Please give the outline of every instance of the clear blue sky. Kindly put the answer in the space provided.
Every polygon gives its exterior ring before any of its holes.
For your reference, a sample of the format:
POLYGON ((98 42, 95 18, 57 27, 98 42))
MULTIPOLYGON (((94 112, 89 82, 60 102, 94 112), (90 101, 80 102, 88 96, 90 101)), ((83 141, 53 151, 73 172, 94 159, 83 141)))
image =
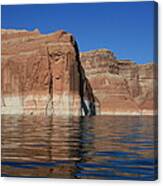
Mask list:
POLYGON ((2 6, 2 28, 9 28, 33 30, 33 29, 38 28, 41 33, 48 33, 56 31, 60 29, 70 32, 74 35, 78 43, 80 51, 84 51, 101 48, 107 48, 113 51, 118 59, 130 59, 138 63, 145 63, 153 60, 154 21, 154 2, 152 2, 109 3, 81 4, 62 4, 30 5, 10 5, 2 6))

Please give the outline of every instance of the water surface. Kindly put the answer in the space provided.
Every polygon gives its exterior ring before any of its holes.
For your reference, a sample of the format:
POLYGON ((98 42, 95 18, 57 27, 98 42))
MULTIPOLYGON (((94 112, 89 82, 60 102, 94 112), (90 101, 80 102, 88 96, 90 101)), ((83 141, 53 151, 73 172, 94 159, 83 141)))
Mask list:
POLYGON ((154 117, 150 116, 143 117, 141 116, 99 116, 80 118, 82 117, 72 117, 68 118, 54 117, 26 116, 2 116, 2 176, 37 177, 70 178, 104 179, 114 179, 147 180, 153 180, 157 178, 157 161, 155 131, 156 125, 154 117))

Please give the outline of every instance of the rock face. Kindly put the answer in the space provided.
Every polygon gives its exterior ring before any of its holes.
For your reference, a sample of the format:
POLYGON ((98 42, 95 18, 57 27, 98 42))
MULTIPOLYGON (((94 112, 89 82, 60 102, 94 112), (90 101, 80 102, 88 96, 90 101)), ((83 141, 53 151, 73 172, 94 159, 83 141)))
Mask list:
POLYGON ((90 89, 81 65, 80 64, 77 45, 72 35, 63 31, 59 31, 55 33, 47 35, 41 35, 37 29, 31 32, 23 30, 1 30, 2 38, 2 114, 39 114, 41 113, 59 115, 81 115, 81 113, 85 115, 91 115, 93 110, 91 105, 94 105, 93 100, 93 95, 90 89), (87 101, 89 105, 86 105, 87 101))
POLYGON ((156 100, 157 80, 157 75, 156 71, 157 67, 156 64, 151 63, 147 64, 136 64, 129 60, 118 60, 110 50, 104 49, 86 52, 80 54, 80 58, 82 65, 85 70, 87 77, 93 90, 96 108, 98 114, 134 114, 153 114, 156 110, 156 106, 157 98, 156 100))
POLYGON ((31 31, 21 30, 1 30, 2 42, 2 114, 41 114, 66 115, 85 115, 108 114, 153 114, 156 110, 156 99, 157 81, 156 64, 150 64, 138 65, 129 60, 118 60, 111 50, 103 49, 86 52, 79 54, 78 48, 76 42, 71 34, 63 31, 62 30, 51 34, 45 35, 40 34, 38 30, 31 31))

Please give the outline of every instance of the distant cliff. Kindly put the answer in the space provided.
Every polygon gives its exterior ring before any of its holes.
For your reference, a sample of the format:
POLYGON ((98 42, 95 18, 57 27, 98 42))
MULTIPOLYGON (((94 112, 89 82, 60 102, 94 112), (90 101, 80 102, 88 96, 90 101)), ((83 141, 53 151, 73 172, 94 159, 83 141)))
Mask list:
POLYGON ((38 30, 31 31, 21 30, 1 30, 2 42, 2 94, 1 98, 2 108, 2 114, 42 114, 65 115, 85 115, 108 114, 152 114, 156 110, 155 105, 156 98, 155 89, 157 77, 155 64, 148 64, 140 65, 128 60, 118 60, 112 52, 106 49, 102 49, 81 53, 79 53, 77 44, 72 35, 62 30, 51 34, 46 35, 40 34, 38 30))
POLYGON ((143 64, 137 64, 129 60, 118 60, 112 52, 106 49, 101 49, 92 51, 85 52, 80 54, 81 63, 84 69, 85 69, 86 75, 91 85, 95 99, 98 105, 98 110, 99 114, 145 114, 153 114, 156 110, 156 104, 157 100, 156 96, 157 86, 157 65, 153 63, 143 64))

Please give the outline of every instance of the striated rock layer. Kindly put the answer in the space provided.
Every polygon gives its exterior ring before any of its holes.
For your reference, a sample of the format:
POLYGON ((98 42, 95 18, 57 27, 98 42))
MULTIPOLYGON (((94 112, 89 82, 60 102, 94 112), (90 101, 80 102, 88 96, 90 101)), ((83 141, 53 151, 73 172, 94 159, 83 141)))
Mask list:
POLYGON ((157 109, 157 97, 156 99, 157 91, 157 65, 153 63, 143 64, 136 64, 129 60, 118 60, 111 51, 104 49, 97 50, 81 53, 80 58, 82 65, 85 70, 86 74, 92 88, 97 107, 97 114, 123 114, 125 115, 130 114, 155 114, 157 109))
POLYGON ((78 51, 76 42, 75 41, 71 34, 61 31, 47 35, 41 35, 37 29, 31 32, 24 30, 1 30, 2 42, 2 114, 43 114, 41 113, 59 115, 90 115, 94 113, 94 99, 83 70, 80 64, 78 51))
POLYGON ((129 60, 118 60, 112 52, 106 49, 103 49, 81 53, 80 56, 76 42, 71 34, 63 31, 62 30, 51 34, 45 35, 40 34, 38 30, 31 31, 21 30, 1 30, 2 42, 2 97, 1 101, 2 105, 2 114, 42 114, 65 115, 85 115, 108 114, 152 114, 156 112, 156 100, 157 81, 156 64, 151 63, 147 64, 136 64, 129 60))

